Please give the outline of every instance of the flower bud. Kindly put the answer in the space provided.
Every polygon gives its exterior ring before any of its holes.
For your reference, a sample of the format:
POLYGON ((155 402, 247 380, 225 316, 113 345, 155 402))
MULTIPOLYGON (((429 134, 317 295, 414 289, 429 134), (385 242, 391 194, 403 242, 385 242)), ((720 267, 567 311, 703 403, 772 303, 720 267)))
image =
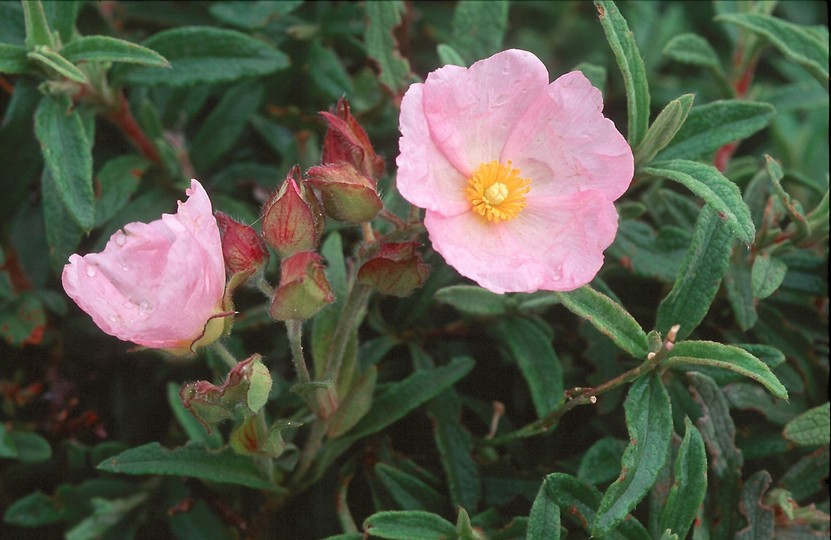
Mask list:
POLYGON ((294 167, 289 173, 284 183, 262 207, 262 232, 266 242, 275 249, 281 257, 287 257, 302 251, 309 251, 315 249, 323 233, 325 222, 320 204, 312 190, 307 187, 301 178, 299 167, 294 167))
POLYGON ((292 255, 281 262, 281 273, 279 285, 274 291, 270 308, 270 314, 273 319, 281 321, 295 319, 304 320, 312 317, 321 309, 334 301, 334 296, 324 272, 323 259, 316 252, 306 251, 292 255))
POLYGON ((260 355, 255 354, 237 364, 231 369, 222 385, 217 386, 207 381, 198 381, 184 384, 181 388, 179 394, 184 407, 209 429, 220 421, 232 418, 240 412, 244 416, 256 414, 266 403, 272 384, 271 376, 267 368, 262 364, 260 355))
POLYGON ((226 272, 230 276, 240 273, 253 274, 261 269, 268 263, 269 255, 265 243, 256 231, 251 227, 238 222, 223 212, 216 212, 215 215, 219 229, 222 243, 222 249, 226 272))
POLYGON ((362 265, 358 273, 358 282, 376 287, 383 294, 403 297, 409 295, 413 289, 421 286, 429 275, 429 266, 423 262, 420 253, 415 250, 420 245, 416 242, 403 242, 399 243, 388 243, 382 244, 378 252, 362 265))
POLYGON ((327 215, 336 220, 356 224, 364 223, 373 219, 383 206, 382 202, 377 193, 375 182, 369 177, 364 175, 350 163, 341 162, 334 164, 330 164, 312 167, 308 171, 309 183, 320 190, 324 208, 327 215))
POLYGON ((384 170, 384 161, 376 155, 365 131, 351 114, 348 102, 345 98, 341 98, 334 111, 320 113, 327 122, 328 128, 323 144, 322 163, 329 164, 344 162, 352 164, 358 171, 371 178, 376 179, 382 175, 384 170))

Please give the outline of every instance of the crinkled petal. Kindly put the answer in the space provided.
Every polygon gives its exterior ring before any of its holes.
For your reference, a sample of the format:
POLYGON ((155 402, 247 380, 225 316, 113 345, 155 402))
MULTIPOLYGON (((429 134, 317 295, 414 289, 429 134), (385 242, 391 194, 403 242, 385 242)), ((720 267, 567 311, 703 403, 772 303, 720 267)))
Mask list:
POLYGON ((467 210, 471 206, 464 194, 466 179, 447 159, 432 141, 423 108, 423 84, 412 84, 402 99, 399 126, 402 136, 399 144, 400 152, 396 162, 398 169, 396 183, 400 194, 413 205, 442 213, 446 215, 453 215, 467 210))
POLYGON ((498 159, 518 119, 525 114, 534 114, 529 108, 540 92, 544 92, 549 82, 547 70, 540 60, 529 52, 513 49, 501 52, 475 63, 468 69, 455 66, 446 66, 431 73, 423 85, 423 108, 433 141, 447 158, 467 179, 480 164, 498 159))
POLYGON ((103 252, 84 256, 72 255, 62 274, 64 289, 103 331, 120 339, 153 348, 184 348, 201 335, 208 319, 221 311, 225 279, 220 237, 208 197, 201 185, 193 180, 188 201, 180 204, 176 215, 163 214, 162 219, 147 224, 138 222, 130 223, 112 236, 103 252))
POLYGON ((603 252, 614 240, 618 218, 614 205, 600 192, 586 191, 565 196, 532 200, 516 219, 496 224, 486 221, 473 212, 447 217, 431 212, 426 212, 425 223, 434 248, 461 274, 475 281, 481 286, 497 293, 545 290, 568 291, 579 287, 592 280, 601 267, 604 259, 603 252))
POLYGON ((631 149, 612 121, 602 116, 602 94, 579 72, 572 72, 562 76, 548 86, 547 90, 541 93, 523 116, 518 119, 500 157, 502 161, 511 160, 514 166, 520 169, 523 177, 532 179, 531 197, 549 197, 590 190, 603 192, 608 200, 615 200, 625 192, 633 177, 634 163, 631 149))

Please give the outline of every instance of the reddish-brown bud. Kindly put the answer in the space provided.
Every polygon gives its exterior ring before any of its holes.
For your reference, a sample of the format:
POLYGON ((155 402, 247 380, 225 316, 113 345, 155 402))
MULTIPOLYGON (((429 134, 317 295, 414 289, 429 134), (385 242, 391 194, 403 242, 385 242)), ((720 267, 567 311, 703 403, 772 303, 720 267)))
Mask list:
POLYGON ((263 236, 268 244, 274 248, 281 257, 287 257, 299 252, 315 249, 324 231, 325 219, 316 196, 301 178, 299 167, 294 167, 289 173, 285 181, 262 207, 262 224, 263 236))
POLYGON ((335 299, 328 281, 324 272, 323 259, 315 252, 307 251, 294 254, 281 262, 281 272, 279 286, 274 290, 270 308, 270 314, 273 319, 281 321, 295 319, 304 320, 310 318, 335 299))
POLYGON ((320 113, 327 122, 328 128, 323 145, 322 163, 327 164, 342 162, 350 163, 363 174, 377 180, 384 172, 384 162, 375 152, 365 131, 351 114, 348 102, 345 98, 341 98, 333 111, 320 113))
POLYGON ((429 275, 429 266, 423 262, 420 254, 416 249, 420 245, 416 242, 403 242, 399 243, 388 243, 382 244, 378 252, 361 266, 358 275, 358 282, 376 287, 383 294, 403 297, 408 295, 416 288, 421 286, 429 275))
POLYGON ((226 214, 216 211, 215 216, 221 236, 223 257, 227 274, 231 276, 240 273, 253 274, 264 267, 268 263, 269 255, 265 243, 256 231, 251 227, 238 222, 226 214))
POLYGON ((336 220, 356 224, 367 222, 376 216, 384 205, 377 193, 375 182, 369 177, 364 175, 350 163, 341 162, 313 167, 307 171, 309 176, 309 183, 320 191, 325 212, 330 217, 336 220))

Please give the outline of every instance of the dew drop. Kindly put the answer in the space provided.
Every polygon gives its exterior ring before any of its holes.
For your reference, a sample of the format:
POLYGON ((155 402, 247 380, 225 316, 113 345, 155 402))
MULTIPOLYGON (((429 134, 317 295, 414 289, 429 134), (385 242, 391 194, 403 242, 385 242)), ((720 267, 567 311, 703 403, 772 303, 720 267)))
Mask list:
POLYGON ((563 274, 562 269, 562 264, 557 264, 551 268, 551 277, 555 279, 561 279, 563 274))
POLYGON ((145 317, 149 316, 150 312, 152 311, 152 307, 148 301, 143 301, 138 305, 139 311, 139 315, 143 317, 145 317))
POLYGON ((115 243, 119 246, 124 246, 126 243, 126 236, 123 232, 119 231, 120 232, 117 232, 114 238, 115 243))
POLYGON ((510 73, 511 70, 510 69, 508 66, 506 66, 502 68, 502 73, 506 75, 510 73))
POLYGON ((94 266, 90 264, 88 264, 85 271, 87 276, 89 277, 93 277, 97 274, 96 270, 94 266))
POLYGON ((117 323, 119 320, 119 319, 118 315, 114 314, 110 314, 108 317, 108 320, 113 323, 117 323))
POLYGON ((122 264, 121 269, 126 272, 127 270, 128 272, 129 268, 126 264, 122 264))
POLYGON ((136 306, 135 305, 132 301, 128 300, 125 300, 123 303, 123 307, 127 308, 128 309, 132 309, 136 306))

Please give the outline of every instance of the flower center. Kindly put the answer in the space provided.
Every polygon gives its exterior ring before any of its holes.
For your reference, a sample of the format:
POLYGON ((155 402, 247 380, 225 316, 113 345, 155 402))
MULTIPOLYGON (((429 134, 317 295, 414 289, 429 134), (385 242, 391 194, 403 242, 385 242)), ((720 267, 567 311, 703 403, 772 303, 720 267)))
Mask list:
POLYGON ((494 160, 479 166, 468 180, 466 194, 472 205, 473 210, 488 220, 496 223, 510 220, 516 217, 526 205, 525 195, 530 191, 530 180, 520 177, 520 170, 511 167, 511 160, 504 164, 494 160))

